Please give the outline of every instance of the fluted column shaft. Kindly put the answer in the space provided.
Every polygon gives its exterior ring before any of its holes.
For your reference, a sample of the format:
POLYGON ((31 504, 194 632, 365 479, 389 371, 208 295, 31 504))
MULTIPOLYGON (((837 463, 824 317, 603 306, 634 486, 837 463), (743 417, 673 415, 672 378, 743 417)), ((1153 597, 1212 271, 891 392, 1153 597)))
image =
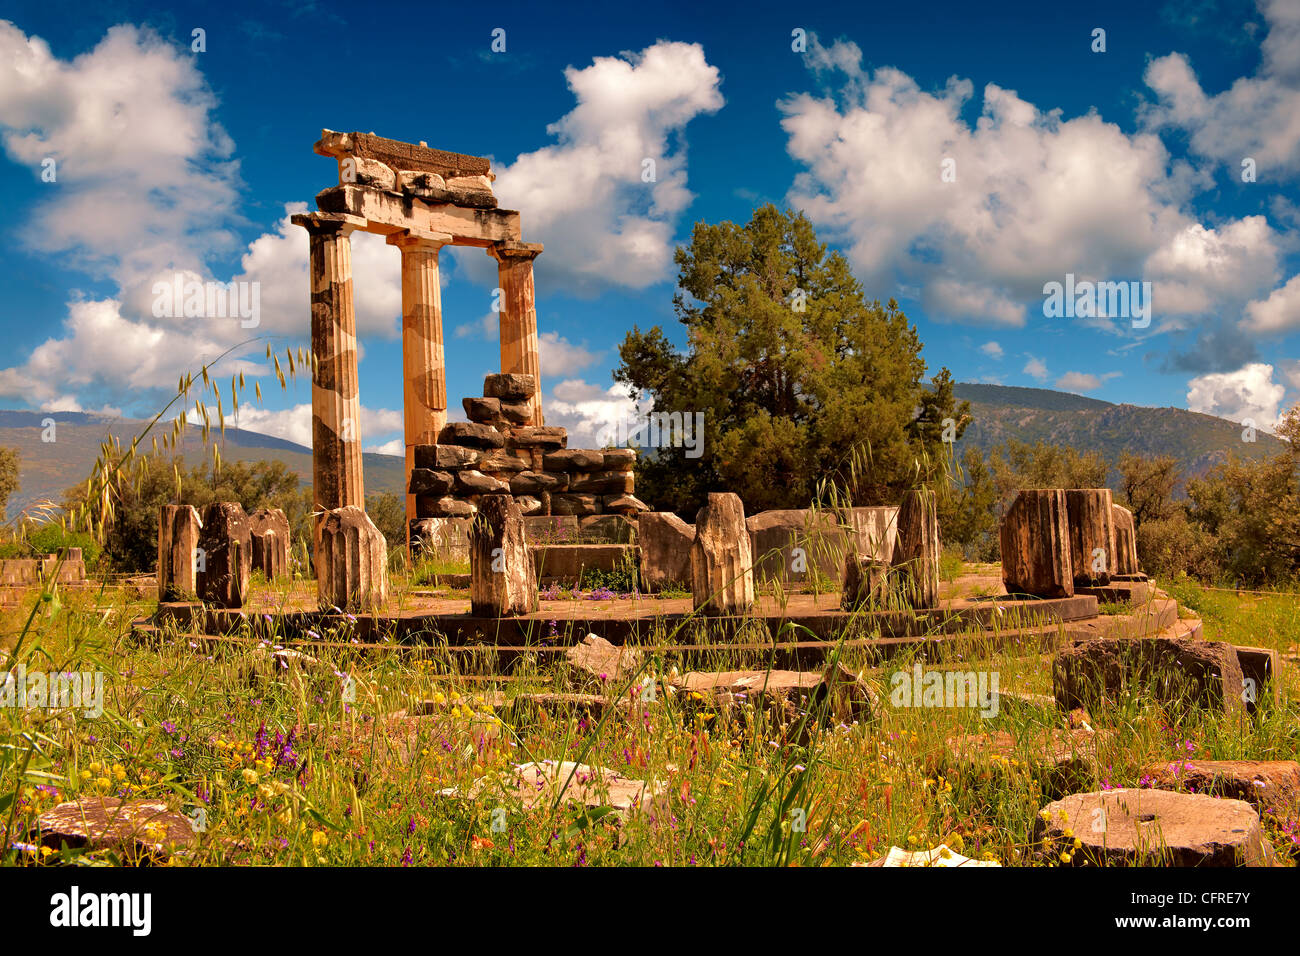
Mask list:
POLYGON ((533 268, 533 261, 542 250, 542 245, 517 242, 502 242, 488 248, 488 254, 498 260, 499 287, 502 291, 500 332, 501 373, 531 374, 538 386, 531 399, 532 413, 529 424, 544 425, 541 402, 541 382, 533 268))
MULTIPOLYGON (((415 445, 436 443, 447 418, 447 399, 440 288, 439 250, 451 240, 450 236, 428 236, 402 232, 389 237, 387 241, 401 249, 402 263, 403 364, 404 380, 404 438, 407 481, 414 466, 415 445)), ((416 518, 415 496, 408 492, 405 497, 408 538, 410 522, 416 518)))
POLYGON ((364 507, 357 349, 350 243, 351 224, 314 215, 294 218, 309 231, 310 251, 311 323, 313 362, 312 412, 313 416, 313 489, 316 506, 324 511, 349 506, 364 507))

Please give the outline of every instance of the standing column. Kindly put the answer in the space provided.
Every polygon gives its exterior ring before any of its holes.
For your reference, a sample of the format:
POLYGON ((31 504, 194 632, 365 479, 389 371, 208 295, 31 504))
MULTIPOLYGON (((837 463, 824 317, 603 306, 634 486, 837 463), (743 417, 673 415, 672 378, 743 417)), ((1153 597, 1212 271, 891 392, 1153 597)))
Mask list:
POLYGON ((351 217, 314 213, 293 216, 293 222, 308 230, 310 243, 311 326, 313 360, 312 421, 313 455, 313 493, 317 507, 325 511, 350 506, 364 507, 356 330, 349 234, 362 220, 351 217))
MULTIPOLYGON (((451 241, 451 235, 404 232, 389 236, 387 241, 401 249, 403 334, 405 476, 408 487, 414 463, 415 445, 436 443, 447 416, 447 404, 439 273, 439 249, 451 241)), ((408 546, 411 522, 416 518, 415 496, 408 491, 405 498, 408 546)))
POLYGON ((486 252, 498 261, 499 285, 502 291, 500 323, 501 373, 532 374, 536 388, 531 400, 532 412, 529 425, 544 425, 540 396, 541 384, 533 270, 533 261, 543 250, 542 244, 505 241, 489 247, 486 252))

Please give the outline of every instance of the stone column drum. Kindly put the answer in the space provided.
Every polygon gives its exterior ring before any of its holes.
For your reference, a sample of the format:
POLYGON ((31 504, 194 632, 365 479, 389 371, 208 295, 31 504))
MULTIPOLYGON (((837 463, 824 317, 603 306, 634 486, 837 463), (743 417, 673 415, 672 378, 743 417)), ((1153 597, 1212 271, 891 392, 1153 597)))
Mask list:
POLYGON ((892 569, 896 572, 903 599, 914 609, 932 609, 938 607, 939 561, 939 541, 935 495, 930 489, 906 491, 899 509, 897 520, 897 538, 892 557, 892 569))
POLYGON ((1066 489, 1066 495, 1072 563, 1076 587, 1108 585, 1115 570, 1115 556, 1116 552, 1112 494, 1111 489, 1066 489))
POLYGON ((1115 574, 1121 576, 1131 576, 1140 574, 1135 537, 1135 522, 1131 510, 1119 505, 1112 505, 1112 519, 1115 536, 1115 574))
POLYGON ((1065 491, 1059 489, 1022 489, 1003 517, 999 528, 1000 548, 1003 581, 1010 594, 1027 594, 1045 598, 1071 597, 1074 593, 1074 576, 1071 556, 1065 491))
POLYGON ((477 616, 496 617, 529 613, 538 609, 539 599, 535 566, 527 544, 522 512, 512 496, 505 494, 486 494, 480 500, 478 514, 474 517, 469 536, 471 613, 477 616))
MULTIPOLYGON (((448 416, 439 273, 439 249, 452 241, 449 234, 418 234, 408 230, 389 236, 387 241, 401 250, 403 336, 402 345, 404 384, 404 437, 407 477, 414 469, 414 446, 435 444, 448 416)), ((417 518, 415 494, 406 494, 406 515, 409 541, 410 523, 417 518)))
POLYGON ((197 509, 189 505, 163 505, 160 509, 158 548, 158 578, 159 600, 163 602, 193 599, 197 594, 197 553, 201 524, 197 509))
POLYGON ((319 518, 314 532, 318 596, 322 610, 337 609, 348 612, 360 612, 374 609, 386 602, 388 595, 387 564, 387 541, 362 508, 353 505, 328 511, 319 518))
POLYGON ((751 609, 755 600, 752 550, 741 499, 735 493, 710 493, 705 506, 697 513, 695 525, 696 534, 690 550, 691 578, 694 607, 708 614, 723 615, 743 614, 751 609))
POLYGON ((533 410, 529 425, 540 426, 544 424, 540 396, 540 369, 533 269, 533 261, 543 250, 542 244, 503 240, 487 248, 487 253, 498 261, 499 286, 502 293, 500 329, 501 373, 531 374, 538 386, 531 399, 533 410))
POLYGON ((261 571, 268 581, 291 576, 291 533, 287 517, 281 508, 256 510, 248 516, 252 543, 252 571, 261 571))
POLYGON ((217 608, 233 609, 242 607, 248 596, 251 574, 251 532, 248 517, 241 505, 235 502, 214 502, 204 509, 199 541, 199 559, 197 577, 197 593, 204 603, 217 608))

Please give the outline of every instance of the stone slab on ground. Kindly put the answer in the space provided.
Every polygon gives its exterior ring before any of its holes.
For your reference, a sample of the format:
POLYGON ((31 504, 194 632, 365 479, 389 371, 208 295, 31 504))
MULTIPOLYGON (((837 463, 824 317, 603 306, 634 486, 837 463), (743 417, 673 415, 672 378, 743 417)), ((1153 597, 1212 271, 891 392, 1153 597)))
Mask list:
POLYGON ((877 696, 861 677, 842 665, 833 665, 820 672, 787 670, 690 671, 674 679, 673 686, 689 700, 700 700, 712 706, 727 708, 743 704, 747 701, 782 708, 791 719, 803 712, 812 712, 828 701, 824 716, 828 722, 848 724, 872 720, 878 706, 877 696))
POLYGON ((594 634, 588 634, 582 641, 565 651, 565 657, 569 664, 586 672, 603 681, 621 681, 641 664, 641 653, 634 648, 617 646, 594 634))
POLYGON ((1127 700, 1135 693, 1146 692, 1167 708, 1184 709, 1193 706, 1233 713, 1244 711, 1242 672, 1232 645, 1222 642, 1198 641, 1180 637, 1087 640, 1060 651, 1053 662, 1054 695, 1064 710, 1083 707, 1096 716, 1099 703, 1127 700))
POLYGON ((90 850, 114 850, 131 862, 149 861, 164 862, 178 849, 189 848, 198 841, 191 819, 158 800, 124 800, 108 797, 95 797, 59 804, 38 816, 35 834, 41 845, 57 850, 63 845, 90 850))
POLYGON ((1112 579, 1108 585, 1090 586, 1076 585, 1075 594, 1090 594, 1098 598, 1100 603, 1140 606, 1154 597, 1156 589, 1151 583, 1134 581, 1121 583, 1112 579))
POLYGON ((888 868, 905 867, 1001 867, 999 862, 973 859, 951 850, 945 843, 928 850, 910 851, 893 845, 885 855, 867 863, 855 863, 850 865, 858 867, 884 867, 888 868))
POLYGON ((1300 808, 1300 764, 1294 761, 1218 760, 1198 760, 1154 763, 1145 770, 1158 788, 1182 790, 1195 793, 1214 794, 1248 802, 1262 811, 1269 811, 1282 818, 1295 819, 1300 808))
MULTIPOLYGON (((1073 622, 1070 628, 1071 636, 1076 638, 1137 637, 1157 634, 1179 623, 1177 602, 1158 591, 1148 603, 1133 607, 1130 613, 1094 616, 1091 620, 1073 622)), ((1078 598, 1087 598, 1091 595, 1079 594, 1078 598)))
POLYGON ((1272 697, 1272 703, 1275 708, 1280 704, 1280 681, 1276 679, 1278 672, 1278 654, 1274 649, 1252 646, 1234 645, 1243 676, 1246 707, 1249 713, 1255 713, 1260 703, 1268 697, 1272 697))
POLYGON ((1058 709, 1055 697, 1050 695, 1010 690, 998 690, 998 700, 1000 709, 1009 710, 1041 710, 1054 711, 1058 709))
POLYGON ((1035 836, 1050 843, 1058 862, 1061 850, 1070 853, 1069 865, 1219 867, 1272 865, 1276 856, 1265 839, 1256 809, 1244 801, 1153 789, 1119 789, 1070 795, 1047 805, 1036 820, 1035 836), (1071 850, 1075 838, 1083 845, 1071 850), (1073 836, 1064 836, 1068 828, 1073 836))
POLYGON ((501 774, 497 779, 481 778, 463 793, 457 787, 438 791, 439 796, 481 800, 500 795, 503 799, 517 798, 525 810, 548 806, 559 797, 561 803, 575 803, 592 809, 608 806, 621 813, 642 809, 665 790, 665 785, 624 777, 614 771, 569 761, 544 760, 517 765, 511 773, 501 774))
POLYGON ((602 719, 623 721, 640 719, 645 713, 653 711, 658 705, 657 696, 649 696, 657 691, 657 686, 651 685, 645 688, 631 687, 625 695, 617 698, 594 693, 550 692, 528 692, 519 694, 507 700, 502 693, 499 711, 503 718, 513 726, 518 727, 555 721, 565 725, 574 720, 584 724, 588 731, 602 719))
POLYGON ((1097 751, 1099 736, 1089 729, 1081 728, 1046 728, 1039 731, 1026 730, 1017 735, 1001 730, 953 737, 945 741, 945 750, 928 760, 928 766, 935 771, 953 767, 1002 769, 1013 771, 1021 769, 1043 778, 1050 793, 1062 794, 1077 786, 1090 784, 1099 766, 1097 751))

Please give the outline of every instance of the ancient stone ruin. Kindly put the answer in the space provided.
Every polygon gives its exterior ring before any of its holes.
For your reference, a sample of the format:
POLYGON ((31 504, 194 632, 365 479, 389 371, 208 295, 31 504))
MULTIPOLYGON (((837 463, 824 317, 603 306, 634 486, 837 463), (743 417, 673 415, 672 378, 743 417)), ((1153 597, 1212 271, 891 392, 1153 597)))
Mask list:
POLYGON ((252 564, 251 530, 248 516, 238 503, 218 502, 207 506, 204 510, 198 538, 196 588, 198 596, 206 603, 219 608, 241 608, 248 595, 252 564))
POLYGON ((632 496, 632 452, 603 453, 568 450, 565 429, 545 427, 542 407, 533 263, 543 246, 523 241, 519 212, 498 208, 489 160, 365 134, 323 131, 314 151, 338 161, 338 183, 317 194, 317 211, 292 217, 309 234, 313 378, 313 477, 316 505, 323 513, 350 506, 364 507, 355 313, 349 236, 356 230, 382 235, 401 252, 403 335, 404 413, 408 536, 424 542, 439 530, 419 523, 431 519, 474 516, 484 495, 510 492, 524 515, 634 514, 646 508, 632 496), (477 246, 498 262, 501 373, 487 378, 483 396, 464 399, 468 422, 448 423, 438 253, 447 245, 477 246))
POLYGON ((287 517, 281 509, 259 509, 249 516, 251 543, 251 562, 253 571, 262 573, 268 581, 291 576, 291 533, 287 517))
POLYGON ((158 556, 158 584, 160 601, 184 600, 197 594, 197 553, 201 523, 197 509, 189 505, 163 505, 160 510, 158 556))
POLYGON ((415 514, 411 524, 411 535, 422 539, 432 534, 427 519, 474 516, 483 495, 512 493, 523 516, 589 516, 607 513, 632 516, 648 509, 632 495, 635 453, 631 448, 604 451, 568 449, 565 428, 525 425, 520 420, 529 406, 524 399, 537 391, 531 375, 497 374, 486 376, 483 398, 465 398, 464 405, 471 422, 455 422, 442 427, 437 444, 416 445, 408 488, 414 500, 415 514))
MULTIPOLYGON (((322 609, 379 609, 387 593, 387 543, 364 512, 357 346, 350 235, 357 230, 385 236, 401 258, 407 548, 469 560, 474 613, 509 617, 536 609, 538 582, 579 579, 589 567, 609 574, 621 563, 636 564, 645 591, 689 587, 697 610, 716 615, 749 614, 756 605, 756 587, 840 586, 843 610, 940 610, 940 533, 934 492, 915 489, 892 507, 771 511, 748 517, 735 494, 713 493, 692 527, 671 514, 651 513, 634 495, 634 449, 569 449, 566 429, 544 424, 532 265, 543 246, 523 241, 520 213, 498 207, 489 160, 365 134, 324 131, 314 149, 337 162, 338 181, 317 194, 317 210, 292 217, 308 233, 313 367, 313 490, 316 508, 311 555, 322 609), (447 245, 477 246, 496 261, 500 286, 500 372, 486 375, 482 395, 462 399, 467 421, 449 422, 439 278, 439 252, 447 245)), ((1029 598, 1069 599, 1080 589, 1097 593, 1114 581, 1141 580, 1130 513, 1114 504, 1108 489, 1022 490, 999 527, 1007 592, 1029 598)), ((275 510, 247 516, 236 504, 216 503, 200 519, 194 509, 168 506, 160 516, 158 584, 163 601, 196 595, 214 607, 238 608, 246 601, 249 568, 272 580, 291 575, 288 521, 275 510)))

